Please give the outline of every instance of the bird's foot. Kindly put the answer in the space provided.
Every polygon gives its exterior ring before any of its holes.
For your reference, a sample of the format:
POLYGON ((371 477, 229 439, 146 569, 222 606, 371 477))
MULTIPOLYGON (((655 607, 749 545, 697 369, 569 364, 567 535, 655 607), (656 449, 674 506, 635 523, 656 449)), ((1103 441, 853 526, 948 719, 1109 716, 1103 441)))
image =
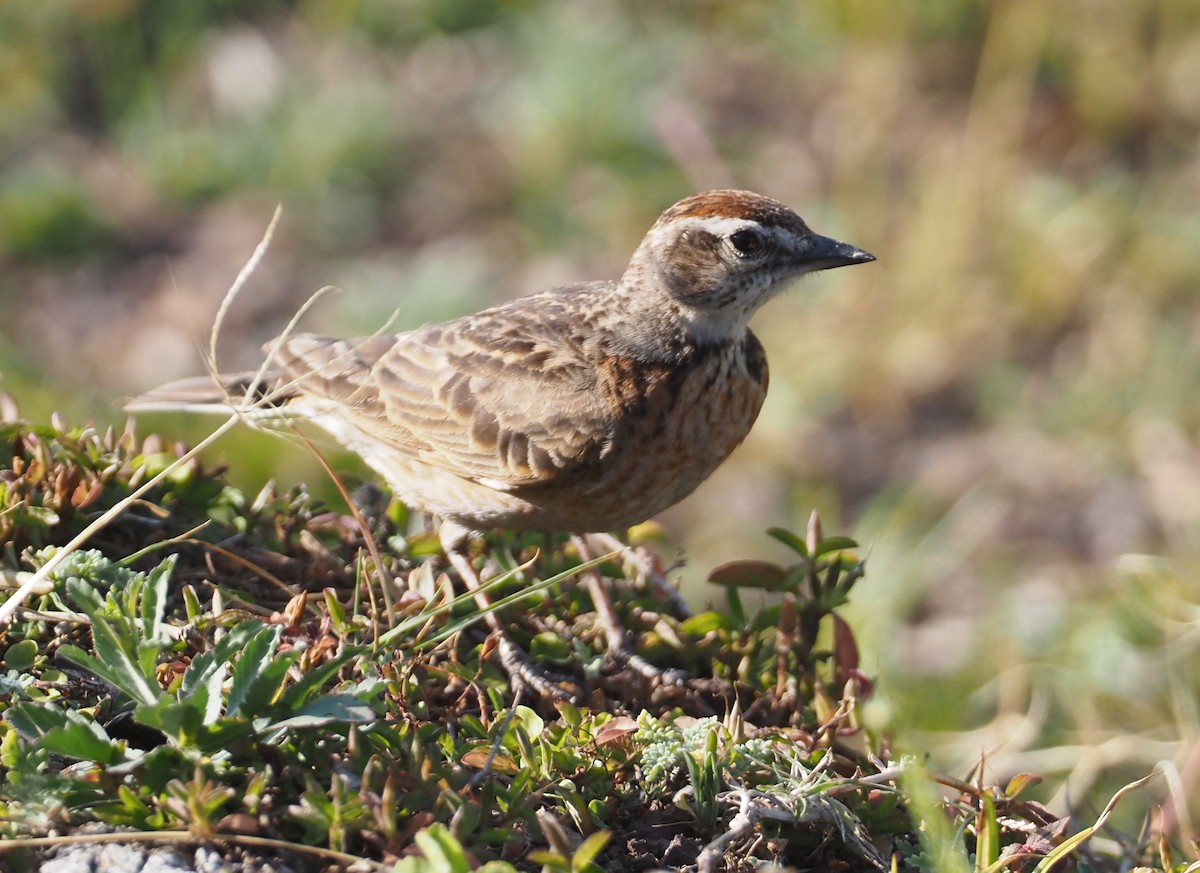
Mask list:
POLYGON ((629 646, 614 648, 610 645, 607 655, 619 663, 623 663, 648 682, 657 685, 684 686, 687 676, 687 672, 674 668, 663 668, 653 664, 640 656, 629 646))
POLYGON ((529 655, 504 632, 500 632, 497 636, 497 652, 500 665, 512 681, 514 692, 518 694, 525 688, 543 698, 555 702, 561 701, 578 703, 581 698, 578 688, 574 687, 574 683, 564 677, 558 676, 532 663, 529 655))
MULTIPOLYGON (((670 685, 682 685, 687 676, 684 672, 676 669, 658 667, 641 657, 629 641, 629 634, 617 613, 608 589, 599 573, 593 568, 586 573, 585 582, 606 640, 608 657, 618 663, 626 666, 649 682, 670 685)), ((585 537, 571 537, 579 554, 586 561, 592 557, 592 552, 585 537)), ((610 538, 605 542, 621 545, 615 538, 610 538)))
POLYGON ((580 695, 565 688, 571 682, 561 677, 556 677, 531 662, 529 655, 513 641, 497 614, 491 611, 491 600, 482 589, 482 581, 465 550, 471 533, 461 526, 448 521, 443 523, 440 534, 446 556, 468 588, 475 592, 476 603, 486 611, 484 619, 496 641, 496 649, 501 666, 510 678, 517 694, 525 687, 541 697, 555 701, 577 701, 580 695))

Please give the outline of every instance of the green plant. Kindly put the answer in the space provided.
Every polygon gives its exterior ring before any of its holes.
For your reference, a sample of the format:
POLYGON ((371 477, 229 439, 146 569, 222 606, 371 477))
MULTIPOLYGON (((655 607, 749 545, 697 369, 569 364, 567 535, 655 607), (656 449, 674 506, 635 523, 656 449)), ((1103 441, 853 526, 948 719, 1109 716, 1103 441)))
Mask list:
POLYGON ((418 858, 408 857, 396 863, 393 873, 516 873, 516 868, 506 862, 494 861, 474 867, 468 854, 463 846, 445 826, 435 824, 414 834, 413 839, 424 857, 418 858))
POLYGON ((77 609, 90 627, 94 654, 68 642, 58 647, 62 658, 106 685, 112 700, 96 708, 72 708, 54 700, 16 702, 6 709, 8 777, 16 798, 29 803, 36 787, 54 783, 52 795, 71 809, 96 804, 97 796, 69 779, 49 777, 45 770, 52 757, 91 763, 114 794, 96 807, 96 814, 111 821, 147 827, 182 821, 199 834, 211 833, 234 793, 217 780, 255 760, 258 743, 279 744, 288 733, 335 723, 345 725, 373 720, 375 712, 353 693, 329 693, 324 686, 356 652, 350 648, 296 678, 291 673, 305 653, 304 645, 281 648, 283 627, 254 620, 240 621, 227 628, 210 623, 216 641, 188 657, 184 628, 167 621, 166 606, 175 557, 171 555, 147 573, 132 573, 93 552, 73 555, 52 574, 57 596, 77 609), (102 711, 107 725, 121 725, 120 715, 128 716, 152 748, 133 749, 126 726, 115 736, 99 721, 102 711), (194 768, 194 777, 185 783, 174 776, 182 766, 194 768))
MULTIPOLYGON (((88 551, 7 550, 6 577, 49 573, 0 639, 5 673, 0 684, 1 854, 53 822, 90 819, 199 841, 250 826, 293 850, 375 858, 412 870, 469 870, 475 857, 508 871, 503 859, 528 858, 552 871, 599 870, 665 826, 702 866, 844 862, 883 870, 890 850, 902 869, 964 864, 972 847, 977 868, 991 873, 1024 845, 1017 836, 1034 827, 1043 860, 1086 851, 1026 796, 1031 777, 997 788, 951 782, 961 796, 918 806, 919 788, 932 780, 919 766, 877 759, 887 744, 860 729, 857 702, 869 689, 840 613, 863 568, 845 538, 824 538, 814 518, 804 539, 774 531, 800 558, 789 568, 748 563, 714 574, 736 609, 680 619, 644 579, 647 563, 608 555, 588 565, 605 579, 642 652, 680 671, 680 686, 639 684, 620 663, 610 663, 586 593, 566 582, 579 560, 564 538, 490 537, 483 542, 506 620, 589 688, 588 706, 518 699, 487 658, 490 643, 471 597, 454 595, 441 553, 394 502, 373 515, 369 533, 391 546, 372 555, 356 519, 328 512, 301 489, 281 495, 269 486, 249 500, 198 466, 138 508, 139 521, 88 551), (742 598, 755 587, 781 599, 754 612, 742 598), (201 519, 209 521, 202 536, 179 536, 201 519), (936 836, 916 849, 918 826, 936 836), (725 718, 698 715, 726 706, 725 718)), ((89 463, 74 432, 60 426, 37 453, 57 460, 21 485, 30 497, 72 464, 89 463)), ((90 517, 120 498, 143 468, 126 465, 85 510, 90 517)), ((54 539, 63 534, 33 515, 24 522, 54 539)), ((114 461, 97 437, 98 462, 114 461)), ((17 434, 14 445, 39 445, 17 434)))
POLYGON ((898 819, 888 828, 881 817, 875 816, 876 829, 869 831, 862 819, 868 813, 867 795, 890 784, 904 769, 898 766, 882 773, 847 778, 830 771, 832 752, 805 753, 783 737, 771 736, 737 740, 745 728, 736 712, 722 722, 710 717, 684 725, 661 723, 642 714, 635 739, 642 744, 641 764, 649 787, 659 790, 671 787, 680 768, 687 772, 689 786, 675 794, 675 802, 691 811, 701 832, 714 838, 705 851, 718 857, 728 845, 762 832, 785 845, 788 840, 803 845, 814 833, 820 841, 835 836, 848 851, 882 870, 883 860, 872 841, 887 833, 902 834, 908 824, 898 819))
POLYGON ((854 555, 855 541, 844 537, 823 538, 819 517, 813 512, 805 538, 775 527, 767 533, 794 550, 800 559, 789 567, 758 560, 734 561, 712 570, 708 581, 726 588, 726 610, 701 613, 682 622, 683 631, 716 640, 732 634, 738 641, 722 647, 716 659, 732 678, 769 690, 785 712, 798 701, 805 701, 804 717, 828 724, 857 720, 853 706, 839 707, 871 692, 871 682, 859 668, 858 648, 852 630, 837 611, 847 603, 850 592, 865 573, 865 563, 854 555), (775 602, 753 612, 744 607, 742 591, 755 590, 775 595, 775 602))

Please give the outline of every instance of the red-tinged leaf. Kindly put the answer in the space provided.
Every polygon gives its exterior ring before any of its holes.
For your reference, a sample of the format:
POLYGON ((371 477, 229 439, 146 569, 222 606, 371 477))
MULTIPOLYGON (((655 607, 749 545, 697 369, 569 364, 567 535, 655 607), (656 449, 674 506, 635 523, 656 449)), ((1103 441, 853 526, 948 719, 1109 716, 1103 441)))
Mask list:
POLYGON ((626 744, 629 736, 638 731, 638 725, 635 720, 627 716, 618 716, 600 727, 596 734, 595 741, 598 746, 617 744, 622 746, 626 744))
POLYGON ((873 679, 860 669, 855 668, 850 671, 847 683, 843 685, 844 690, 852 684, 856 686, 853 691, 854 696, 860 700, 864 700, 868 699, 872 696, 874 684, 873 679))
POLYGON ((1070 816, 1060 817, 1049 810, 1042 804, 1032 800, 1020 802, 1014 805, 1014 811, 1018 811, 1021 815, 1043 828, 1047 830, 1048 835, 1055 837, 1060 837, 1064 835, 1071 821, 1070 816))
POLYGON ((304 616, 308 598, 307 592, 300 592, 291 598, 284 611, 284 616, 286 619, 286 628, 293 629, 298 627, 304 616))
POLYGON ((513 759, 504 755, 498 754, 491 758, 490 766, 488 760, 491 755, 490 748, 477 748, 466 752, 460 760, 463 765, 472 769, 481 770, 487 765, 492 772, 508 775, 514 775, 520 772, 521 766, 513 759))
POLYGON ((780 605, 778 627, 781 634, 794 635, 798 632, 799 611, 796 602, 795 595, 789 592, 783 595, 780 605))
POLYGON ((777 590, 787 577, 787 569, 770 562, 758 560, 739 560, 720 565, 709 573, 708 581, 713 584, 729 586, 756 588, 766 590, 777 590))
POLYGON ((840 687, 843 687, 853 674, 857 672, 860 660, 859 651, 853 632, 849 625, 835 613, 832 614, 834 639, 833 648, 835 663, 836 677, 840 687))

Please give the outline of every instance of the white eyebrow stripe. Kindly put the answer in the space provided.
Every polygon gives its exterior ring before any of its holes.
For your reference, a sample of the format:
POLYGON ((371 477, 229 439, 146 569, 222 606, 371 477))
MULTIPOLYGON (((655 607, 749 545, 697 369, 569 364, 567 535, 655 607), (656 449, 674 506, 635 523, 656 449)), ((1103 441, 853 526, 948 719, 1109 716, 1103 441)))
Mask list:
POLYGON ((675 238, 682 232, 680 228, 693 227, 720 237, 725 237, 739 230, 750 228, 770 233, 778 239, 777 231, 781 229, 773 227, 768 228, 751 219, 732 217, 696 217, 690 216, 653 228, 648 238, 657 241, 675 238))
POLYGON ((749 228, 767 229, 755 221, 743 218, 731 217, 709 217, 698 218, 693 216, 671 224, 690 224, 698 226, 717 235, 726 236, 742 229, 749 228))
POLYGON ((710 217, 696 218, 690 217, 671 224, 686 223, 700 227, 719 236, 725 237, 744 229, 754 229, 781 246, 793 244, 797 236, 794 230, 780 225, 764 225, 751 219, 731 217, 710 217))

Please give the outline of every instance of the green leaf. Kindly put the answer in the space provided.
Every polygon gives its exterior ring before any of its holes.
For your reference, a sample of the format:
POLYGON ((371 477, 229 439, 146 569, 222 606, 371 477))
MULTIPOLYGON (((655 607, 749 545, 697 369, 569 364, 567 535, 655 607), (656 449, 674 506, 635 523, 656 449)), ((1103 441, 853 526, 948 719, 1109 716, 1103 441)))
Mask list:
POLYGON ((470 862, 463 847, 445 825, 435 824, 416 833, 413 838, 418 847, 439 873, 470 873, 470 862))
POLYGON ((67 710, 45 704, 25 702, 10 707, 5 714, 5 718, 10 725, 27 738, 39 739, 51 730, 63 728, 71 723, 67 715, 67 710))
POLYGON ((325 588, 323 592, 324 601, 334 628, 340 635, 346 635, 350 630, 346 610, 337 598, 336 590, 332 588, 325 588))
POLYGON ((51 753, 78 760, 95 762, 103 764, 115 764, 125 761, 125 756, 120 745, 109 738, 99 725, 81 719, 61 728, 52 729, 40 741, 41 747, 51 753))
POLYGON ((164 629, 164 624, 169 584, 177 559, 177 555, 169 555, 147 575, 143 588, 141 602, 142 637, 145 642, 163 646, 169 643, 169 637, 164 629))
POLYGON ((279 704, 289 710, 293 710, 303 705, 313 694, 321 691, 325 685, 348 661, 365 653, 367 647, 346 647, 338 655, 311 669, 286 690, 279 704))
POLYGON ((833 552, 851 550, 858 548, 858 542, 851 538, 842 536, 825 538, 820 542, 816 553, 813 557, 819 557, 833 552))
POLYGON ((530 738, 538 738, 545 730, 545 720, 530 707, 523 705, 518 705, 514 711, 513 727, 519 726, 523 728, 530 738))
POLYGON ((376 721, 379 717, 375 710, 355 696, 347 694, 332 694, 312 701, 294 712, 293 714, 259 730, 260 734, 280 729, 301 729, 317 727, 332 723, 368 723, 376 721))
POLYGON ((122 651, 113 631, 103 619, 94 619, 93 636, 101 660, 72 645, 64 645, 58 650, 62 657, 117 689, 136 702, 150 706, 159 700, 161 692, 141 675, 134 660, 126 652, 122 651))
POLYGON ((803 539, 795 534, 782 528, 776 527, 772 527, 767 530, 767 534, 790 548, 802 557, 809 558, 807 547, 803 539))
POLYGON ((1027 772, 1022 772, 1013 776, 1009 781, 1004 789, 1004 793, 1007 798, 1012 799, 1016 798, 1027 789, 1036 785, 1042 781, 1042 777, 1036 774, 1027 772))
POLYGON ((214 649, 196 656, 188 667, 180 684, 179 697, 183 699, 194 694, 202 687, 206 689, 211 699, 219 699, 221 695, 212 693, 214 689, 219 690, 229 672, 230 663, 237 654, 246 648, 249 643, 266 625, 256 620, 246 620, 230 629, 220 640, 214 649))
POLYGON ((181 749, 178 745, 164 744, 146 753, 139 762, 139 790, 153 794, 163 791, 168 783, 179 776, 183 771, 193 768, 195 753, 181 749))
POLYGON ((281 681, 286 674, 286 666, 281 672, 277 665, 272 665, 283 630, 279 625, 268 626, 264 625, 247 643, 233 668, 231 685, 226 706, 226 715, 233 716, 241 714, 243 706, 256 696, 255 704, 269 704, 279 687, 268 687, 268 683, 273 683, 273 676, 281 681))
POLYGON ((560 634, 550 631, 543 631, 534 636, 530 642, 529 653, 534 662, 562 664, 568 663, 574 653, 571 644, 560 634))
POLYGON ((217 659, 216 652, 208 651, 195 656, 185 672, 178 689, 178 697, 179 701, 202 697, 207 700, 220 699, 220 690, 228 673, 228 664, 217 659))
MULTIPOLYGON (((163 731, 185 744, 201 730, 201 726, 210 726, 216 723, 222 715, 223 705, 222 687, 227 673, 223 664, 216 665, 216 669, 208 669, 208 664, 203 664, 193 674, 190 669, 184 678, 193 680, 185 687, 182 682, 176 697, 164 694, 156 704, 137 710, 140 722, 163 731), (186 718, 181 714, 184 709, 190 710, 192 714, 186 718)), ((193 661, 206 657, 212 653, 205 653, 193 661)))
POLYGON ((201 719, 203 724, 212 725, 221 717, 225 706, 223 691, 224 684, 228 674, 225 664, 221 664, 218 669, 207 674, 205 682, 194 689, 194 693, 186 697, 180 696, 180 703, 191 700, 196 708, 201 711, 201 719))
POLYGON ((4 664, 7 669, 19 671, 28 671, 35 665, 39 650, 37 640, 27 639, 11 645, 7 650, 4 657, 4 664))
POLYGON ((92 618, 104 610, 105 606, 104 598, 96 589, 81 578, 72 576, 67 578, 65 582, 66 593, 80 611, 92 618))
POLYGON ((190 745, 203 724, 203 709, 197 705, 194 698, 184 702, 174 700, 164 695, 161 699, 150 704, 142 704, 134 710, 135 720, 144 725, 160 730, 181 745, 190 745))
POLYGON ((97 657, 112 673, 117 687, 135 701, 142 703, 154 703, 161 694, 153 669, 157 657, 143 659, 138 649, 137 640, 132 634, 133 628, 130 623, 120 622, 114 623, 99 615, 95 615, 92 623, 93 641, 97 657), (149 660, 149 671, 143 668, 149 660))
POLYGON ((60 517, 54 510, 47 507, 32 505, 18 505, 9 510, 8 517, 11 524, 16 528, 33 527, 42 527, 47 528, 59 525, 60 517))
POLYGON ((559 853, 542 850, 536 850, 529 853, 528 858, 531 862, 541 864, 543 873, 570 873, 570 862, 559 853))
POLYGON ((701 637, 718 630, 735 631, 739 626, 733 617, 727 614, 714 611, 707 611, 686 619, 680 623, 680 629, 683 633, 693 636, 701 637))
POLYGON ((725 586, 726 602, 729 616, 732 622, 731 629, 744 627, 747 623, 747 618, 744 606, 738 588, 734 586, 725 586))
POLYGON ((571 862, 572 873, 582 873, 592 866, 593 861, 609 841, 612 835, 607 831, 597 831, 588 836, 574 852, 571 862))
POLYGON ((50 705, 34 703, 22 703, 10 708, 6 714, 6 719, 15 729, 28 738, 36 741, 40 749, 75 760, 86 760, 109 764, 121 762, 125 757, 119 745, 110 739, 101 727, 77 712, 50 705))
POLYGON ((249 719, 218 719, 206 724, 206 714, 196 699, 181 702, 165 699, 155 706, 139 706, 135 711, 136 721, 162 731, 170 737, 178 747, 210 755, 228 749, 233 742, 253 732, 253 725, 249 719))
POLYGON ((977 815, 977 837, 975 870, 979 873, 983 873, 999 859, 1000 848, 999 841, 999 827, 993 798, 985 792, 981 796, 982 803, 981 808, 977 815))
POLYGON ((240 697, 240 711, 248 717, 259 717, 271 712, 282 689, 287 680, 288 672, 304 652, 298 648, 284 653, 277 653, 273 659, 267 663, 261 672, 256 675, 251 676, 244 692, 240 697))
POLYGON ((185 613, 188 623, 194 623, 202 613, 202 610, 199 599, 194 587, 191 584, 183 586, 182 592, 184 601, 185 613))

